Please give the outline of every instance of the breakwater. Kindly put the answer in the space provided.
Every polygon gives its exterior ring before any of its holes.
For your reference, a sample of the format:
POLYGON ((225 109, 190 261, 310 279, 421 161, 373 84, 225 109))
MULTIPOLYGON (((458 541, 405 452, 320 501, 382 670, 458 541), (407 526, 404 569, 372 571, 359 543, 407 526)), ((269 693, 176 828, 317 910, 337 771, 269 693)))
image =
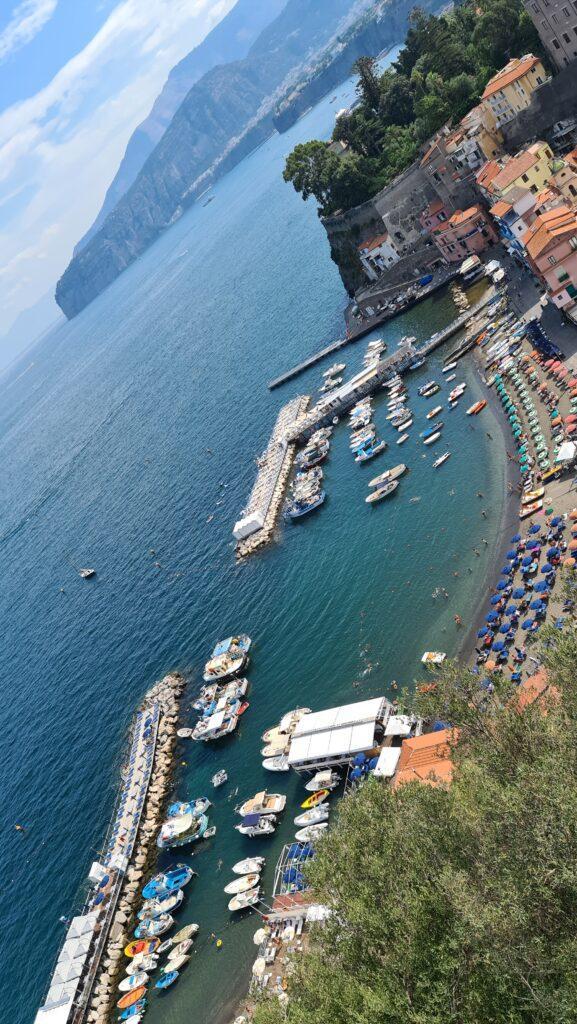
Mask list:
POLYGON ((85 1024, 106 1024, 110 1019, 117 997, 117 977, 121 972, 124 946, 128 940, 145 870, 156 854, 155 839, 171 775, 172 753, 176 735, 179 699, 185 684, 182 676, 175 674, 165 677, 151 688, 138 710, 131 726, 128 756, 122 769, 119 796, 99 860, 93 863, 89 876, 91 887, 83 911, 69 922, 65 942, 60 952, 44 1002, 36 1017, 36 1024, 85 1024))

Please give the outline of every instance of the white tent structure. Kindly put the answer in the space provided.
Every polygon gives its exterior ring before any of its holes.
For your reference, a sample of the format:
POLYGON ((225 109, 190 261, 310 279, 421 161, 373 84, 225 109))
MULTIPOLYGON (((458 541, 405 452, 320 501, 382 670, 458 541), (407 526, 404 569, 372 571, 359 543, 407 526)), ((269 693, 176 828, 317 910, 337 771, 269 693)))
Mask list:
POLYGON ((349 764, 358 753, 367 753, 382 742, 385 726, 390 714, 391 706, 385 698, 381 697, 305 715, 300 720, 293 734, 288 756, 289 764, 297 771, 316 771, 320 769, 349 764))

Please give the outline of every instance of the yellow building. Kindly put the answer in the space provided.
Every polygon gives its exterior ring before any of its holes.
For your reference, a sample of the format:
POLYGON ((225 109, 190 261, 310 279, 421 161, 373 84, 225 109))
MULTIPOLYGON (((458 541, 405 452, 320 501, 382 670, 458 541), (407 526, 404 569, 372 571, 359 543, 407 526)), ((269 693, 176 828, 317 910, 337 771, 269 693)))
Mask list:
POLYGON ((514 58, 488 82, 481 98, 482 119, 488 131, 493 132, 511 120, 522 110, 529 106, 534 91, 548 79, 541 60, 530 53, 521 58, 514 58))
POLYGON ((486 190, 494 200, 504 198, 513 188, 520 188, 531 192, 535 195, 543 190, 551 176, 551 167, 554 157, 548 144, 541 141, 533 144, 502 163, 499 171, 489 176, 490 180, 485 183, 479 180, 481 176, 494 162, 485 165, 477 179, 478 184, 486 190))

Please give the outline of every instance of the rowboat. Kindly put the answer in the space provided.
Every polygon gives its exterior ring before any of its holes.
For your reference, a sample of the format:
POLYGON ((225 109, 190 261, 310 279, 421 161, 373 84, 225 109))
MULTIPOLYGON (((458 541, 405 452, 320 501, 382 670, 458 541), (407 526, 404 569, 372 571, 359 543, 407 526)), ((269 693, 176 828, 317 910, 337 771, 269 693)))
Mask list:
POLYGON ((133 940, 125 947, 124 953, 127 957, 131 958, 144 953, 146 955, 154 952, 160 944, 160 939, 156 938, 133 940))
POLYGON ((390 480, 395 480, 406 472, 407 468, 405 464, 398 464, 398 465, 386 471, 373 479, 369 483, 368 487, 378 487, 390 480))
POLYGON ((543 497, 545 491, 544 487, 540 487, 533 491, 528 492, 522 496, 521 501, 523 505, 532 503, 538 500, 543 497))
POLYGON ((260 889, 257 887, 253 889, 237 895, 229 902, 228 907, 229 911, 234 912, 253 906, 258 902, 260 889))
POLYGON ((392 494, 397 488, 399 484, 399 480, 390 480, 380 487, 373 489, 370 494, 366 496, 365 501, 366 503, 375 504, 392 494))
POLYGON ((473 404, 467 411, 467 415, 476 415, 485 408, 487 404, 486 400, 483 399, 473 404))
POLYGON ((433 463, 433 468, 437 468, 441 466, 445 461, 447 461, 451 454, 451 452, 447 451, 437 459, 433 463))
POLYGON ((182 927, 173 937, 173 942, 177 944, 190 938, 194 938, 197 934, 199 930, 199 925, 195 923, 182 927))
POLYGON ((143 999, 122 1011, 118 1019, 121 1021, 130 1020, 134 1024, 141 1021, 142 1017, 147 1005, 146 999, 143 999))
POLYGON ((522 506, 519 513, 519 518, 523 519, 541 510, 543 506, 543 502, 540 498, 539 500, 527 505, 522 506))
POLYGON ((179 976, 179 972, 176 970, 172 970, 164 975, 155 983, 155 988, 162 990, 166 989, 172 985, 177 980, 179 976))
POLYGON ((301 803, 301 808, 306 809, 312 808, 325 801, 329 795, 330 791, 327 789, 322 789, 313 794, 301 803))
POLYGON ((138 919, 142 921, 148 918, 153 919, 160 918, 163 914, 167 914, 176 909, 182 902, 184 898, 183 890, 179 890, 174 893, 170 893, 165 896, 146 901, 137 915, 138 919))
POLYGON ((156 968, 158 961, 158 955, 148 955, 140 954, 132 959, 126 968, 126 974, 133 975, 139 973, 152 971, 156 968))
POLYGON ((174 920, 170 914, 163 914, 155 919, 143 919, 136 929, 134 934, 137 939, 142 938, 149 938, 162 935, 172 927, 174 920))
POLYGON ((121 980, 118 987, 120 991, 124 992, 131 991, 145 985, 149 979, 149 975, 145 972, 140 971, 121 980))
POLYGON ((256 857, 254 858, 247 858, 236 863, 232 868, 233 873, 243 875, 253 872, 257 872, 261 871, 265 863, 265 857, 256 857))
POLYGON ((446 658, 446 653, 437 651, 425 651, 421 659, 421 662, 426 665, 438 665, 443 663, 446 658))
POLYGON ((170 960, 162 969, 164 974, 169 974, 175 971, 179 971, 190 960, 190 956, 182 953, 181 955, 170 960))
POLYGON ((454 361, 447 364, 442 368, 442 373, 446 373, 450 372, 455 369, 457 365, 457 361, 454 361))
POLYGON ((125 994, 121 998, 116 1004, 119 1009, 125 1009, 130 1007, 141 1000, 145 996, 147 991, 145 986, 141 986, 125 994))
POLYGON ((319 824, 310 825, 301 829, 294 834, 297 841, 308 842, 313 840, 319 838, 328 827, 328 822, 317 823, 319 824))
POLYGON ((224 891, 226 894, 233 895, 249 890, 255 887, 259 883, 260 872, 255 872, 242 876, 238 876, 224 887, 224 891))

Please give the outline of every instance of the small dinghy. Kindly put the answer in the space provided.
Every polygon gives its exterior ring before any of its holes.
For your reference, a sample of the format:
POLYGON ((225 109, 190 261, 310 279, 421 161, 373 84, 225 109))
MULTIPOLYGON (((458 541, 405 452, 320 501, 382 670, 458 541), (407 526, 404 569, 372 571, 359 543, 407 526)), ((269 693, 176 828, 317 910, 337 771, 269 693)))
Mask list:
POLYGON ((166 975, 174 971, 179 971, 190 959, 190 955, 184 954, 180 954, 179 956, 174 958, 168 962, 162 970, 166 975))
POLYGON ((297 841, 308 842, 313 840, 319 838, 328 827, 328 823, 324 822, 308 826, 296 832, 295 837, 297 841))
POLYGON ((177 980, 179 976, 179 972, 176 970, 171 970, 170 972, 163 975, 155 984, 155 988, 160 990, 164 990, 170 987, 177 980))
POLYGON ((156 875, 145 885, 142 891, 142 895, 145 900, 161 897, 175 891, 181 889, 192 880, 196 873, 193 869, 183 864, 177 864, 174 868, 156 875))
POLYGON ((266 758, 262 761, 262 767, 269 771, 276 772, 286 772, 290 770, 290 767, 288 759, 284 754, 276 757, 266 758))
POLYGON ((126 946, 124 952, 127 957, 132 958, 140 954, 146 955, 154 952, 160 944, 160 940, 156 938, 148 939, 143 939, 132 941, 126 946))
POLYGON ((160 955, 165 952, 172 948, 173 944, 173 938, 169 938, 160 944, 159 948, 158 946, 157 954, 160 955))
POLYGON ((224 892, 227 894, 234 895, 252 889, 258 884, 260 875, 257 871, 253 873, 238 877, 229 883, 224 888, 224 892))
POLYGON ((184 816, 191 813, 194 817, 198 817, 206 812, 211 805, 211 801, 205 797, 201 797, 189 802, 181 802, 177 801, 171 804, 168 809, 168 818, 184 816))
POLYGON ((217 788, 224 784, 228 779, 228 775, 225 769, 221 769, 213 775, 211 780, 214 788, 217 788))
POLYGON ((318 791, 306 799, 301 804, 301 808, 306 810, 312 808, 325 801, 329 795, 330 791, 326 788, 318 791))
POLYGON ((139 1021, 147 1006, 147 1000, 143 999, 126 1009, 120 1014, 119 1019, 121 1021, 129 1020, 134 1022, 139 1021))
POLYGON ((317 824, 328 820, 329 814, 329 807, 325 803, 302 813, 293 819, 295 824, 302 827, 317 824))
POLYGON ((168 914, 179 907, 184 898, 184 894, 181 889, 162 898, 156 898, 145 902, 137 915, 138 919, 142 921, 148 919, 157 919, 163 915, 168 914))
POLYGON ((247 858, 236 863, 232 868, 233 873, 243 875, 261 871, 265 864, 265 857, 256 857, 254 858, 247 858))
POLYGON ((173 926, 174 920, 170 914, 163 914, 155 919, 144 919, 136 929, 134 934, 137 939, 146 938, 162 935, 173 926))
POLYGON ((145 986, 140 986, 132 991, 122 996, 120 1000, 116 1004, 118 1008, 122 1010, 130 1007, 142 1000, 147 991, 145 986))
POLYGON ((177 738, 191 738, 193 730, 190 728, 182 728, 177 730, 177 738))
POLYGON ((324 770, 316 773, 311 780, 305 784, 305 789, 309 792, 315 792, 323 789, 332 790, 340 783, 341 779, 337 771, 324 770))
POLYGON ((126 992, 131 991, 145 985, 149 978, 148 974, 145 972, 140 971, 121 980, 118 987, 120 992, 126 992))
POLYGON ((198 933, 200 926, 195 923, 193 924, 187 925, 180 929, 173 937, 173 942, 177 944, 186 940, 194 938, 198 933))
POLYGON ((168 961, 174 960, 183 955, 187 953, 192 948, 193 944, 193 939, 188 939, 181 942, 177 945, 169 952, 168 957, 168 961))
POLYGON ((229 902, 228 907, 229 911, 234 912, 253 906, 258 902, 260 889, 261 888, 257 887, 253 889, 237 895, 229 902))

